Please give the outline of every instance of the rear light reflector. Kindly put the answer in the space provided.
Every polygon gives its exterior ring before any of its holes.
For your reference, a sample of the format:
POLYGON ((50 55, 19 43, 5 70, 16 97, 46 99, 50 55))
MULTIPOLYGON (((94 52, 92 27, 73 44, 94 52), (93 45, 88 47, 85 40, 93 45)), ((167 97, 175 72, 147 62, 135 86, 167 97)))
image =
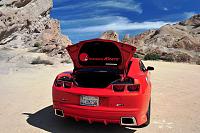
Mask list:
POLYGON ((64 88, 71 88, 72 84, 72 82, 64 82, 63 85, 64 88))
POLYGON ((63 77, 62 77, 55 80, 54 85, 57 87, 72 88, 71 87, 73 83, 71 79, 65 78, 67 76, 63 77))
POLYGON ((56 87, 62 87, 63 85, 63 81, 59 80, 55 80, 55 83, 54 83, 56 87))
POLYGON ((125 86, 123 85, 113 85, 113 90, 116 92, 123 92, 125 90, 125 86))
POLYGON ((129 92, 139 92, 140 88, 140 84, 112 84, 113 91, 116 92, 124 92, 125 90, 129 92))
POLYGON ((138 91, 139 91, 140 87, 140 85, 138 84, 132 84, 134 85, 129 85, 128 84, 127 89, 129 92, 138 91))

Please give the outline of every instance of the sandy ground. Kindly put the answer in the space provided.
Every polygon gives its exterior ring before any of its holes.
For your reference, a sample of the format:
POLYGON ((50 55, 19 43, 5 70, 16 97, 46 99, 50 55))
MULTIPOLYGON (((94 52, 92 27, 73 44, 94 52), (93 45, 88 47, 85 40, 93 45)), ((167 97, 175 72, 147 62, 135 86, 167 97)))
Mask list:
POLYGON ((89 124, 86 122, 76 122, 72 119, 61 119, 54 116, 51 106, 52 105, 51 98, 51 87, 54 79, 57 74, 63 71, 69 70, 73 65, 63 66, 46 66, 40 65, 36 67, 19 69, 9 68, 10 64, 4 64, 0 63, 0 132, 4 133, 31 132, 35 133, 42 132, 52 132, 61 133, 65 132, 70 133, 83 133, 81 132, 90 133, 98 132, 105 133, 118 132, 123 133, 132 132, 145 133, 149 132, 156 133, 171 133, 194 132, 199 133, 200 131, 200 82, 200 66, 187 64, 183 64, 159 62, 145 62, 146 65, 150 65, 155 67, 155 71, 151 73, 153 86, 152 97, 152 108, 151 123, 148 127, 140 129, 129 129, 115 125, 111 125, 105 126, 101 123, 89 124))

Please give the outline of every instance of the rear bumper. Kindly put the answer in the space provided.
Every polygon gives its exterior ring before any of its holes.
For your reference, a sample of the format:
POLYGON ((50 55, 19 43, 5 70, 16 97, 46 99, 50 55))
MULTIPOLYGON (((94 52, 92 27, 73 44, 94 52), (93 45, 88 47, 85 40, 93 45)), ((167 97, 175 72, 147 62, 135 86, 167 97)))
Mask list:
POLYGON ((64 117, 71 117, 75 119, 76 121, 83 120, 90 122, 88 123, 99 122, 103 123, 106 125, 109 123, 114 123, 121 124, 121 118, 124 117, 134 117, 136 120, 136 125, 140 125, 146 122, 146 114, 142 114, 140 109, 130 109, 116 108, 98 107, 93 107, 83 106, 73 105, 63 104, 58 102, 54 102, 53 108, 56 109, 62 110, 63 112, 64 117))
POLYGON ((89 122, 90 123, 97 122, 101 122, 105 124, 112 123, 120 123, 120 120, 116 118, 115 118, 117 114, 115 113, 117 112, 108 111, 104 111, 96 109, 97 110, 91 109, 87 109, 83 107, 82 108, 77 106, 73 105, 56 106, 56 104, 54 104, 54 109, 59 109, 63 110, 64 116, 65 117, 71 117, 75 119, 77 121, 81 120, 85 120, 89 122))
POLYGON ((147 121, 146 115, 148 108, 150 96, 150 93, 130 93, 126 92, 122 93, 115 93, 111 91, 108 89, 102 89, 100 92, 99 89, 89 89, 76 88, 64 89, 54 88, 53 86, 53 108, 55 109, 62 110, 63 112, 64 117, 71 117, 78 121, 81 120, 85 120, 89 122, 90 123, 97 122, 101 122, 105 124, 112 123, 122 124, 121 123, 121 118, 124 117, 132 117, 136 120, 137 126, 139 126, 143 124, 147 121), (80 96, 83 95, 94 96, 98 96, 100 101, 100 105, 96 107, 86 106, 80 106, 80 96), (117 107, 116 104, 123 104, 124 106, 117 107))

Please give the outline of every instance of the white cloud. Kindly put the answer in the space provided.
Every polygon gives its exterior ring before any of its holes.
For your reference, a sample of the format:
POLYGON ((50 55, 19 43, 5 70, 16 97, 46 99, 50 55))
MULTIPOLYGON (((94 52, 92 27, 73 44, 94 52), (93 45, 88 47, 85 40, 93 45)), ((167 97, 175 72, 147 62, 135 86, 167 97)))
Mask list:
POLYGON ((121 16, 106 16, 100 17, 102 16, 96 16, 96 17, 81 19, 66 20, 61 20, 61 23, 65 24, 72 23, 70 24, 75 23, 88 23, 92 24, 90 23, 96 23, 94 22, 99 23, 108 23, 113 22, 117 20, 118 21, 130 21, 126 18, 121 16))
POLYGON ((81 20, 87 18, 101 17, 99 16, 103 17, 108 16, 116 16, 119 14, 117 13, 108 12, 110 11, 107 9, 99 9, 89 12, 85 12, 81 11, 77 13, 71 13, 64 15, 60 16, 60 20, 63 21, 73 20, 72 21, 75 19, 75 21, 79 19, 81 20))
POLYGON ((115 8, 123 9, 133 11, 140 13, 144 12, 143 11, 141 7, 141 4, 139 3, 134 2, 136 1, 130 0, 112 0, 108 1, 105 1, 96 3, 96 5, 104 7, 108 7, 115 8))
POLYGON ((142 13, 143 11, 141 7, 141 4, 139 3, 137 3, 133 0, 111 0, 103 1, 103 0, 98 2, 94 1, 84 1, 84 2, 72 5, 64 5, 60 7, 54 7, 53 10, 61 10, 65 9, 70 10, 68 9, 84 8, 93 8, 95 9, 100 7, 104 7, 120 9, 142 13))
POLYGON ((118 19, 112 20, 113 21, 107 24, 101 25, 90 26, 81 28, 78 28, 64 29, 68 32, 76 32, 80 33, 89 32, 102 32, 108 30, 114 30, 118 31, 129 30, 139 30, 143 29, 144 30, 151 29, 155 29, 159 28, 164 25, 168 24, 172 24, 175 22, 167 22, 161 21, 151 22, 147 21, 143 22, 130 22, 130 20, 124 17, 119 17, 118 19))
POLYGON ((168 11, 169 9, 165 7, 163 9, 164 11, 168 11))

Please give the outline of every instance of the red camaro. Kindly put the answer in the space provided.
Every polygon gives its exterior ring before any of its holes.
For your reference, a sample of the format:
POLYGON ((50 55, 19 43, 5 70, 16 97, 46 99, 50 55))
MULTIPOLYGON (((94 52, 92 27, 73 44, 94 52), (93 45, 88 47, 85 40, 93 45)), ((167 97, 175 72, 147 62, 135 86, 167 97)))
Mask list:
POLYGON ((141 60, 132 56, 136 52, 136 48, 130 45, 109 40, 97 39, 82 41, 75 45, 66 47, 74 64, 74 68, 73 71, 63 72, 57 76, 53 85, 53 107, 55 111, 55 115, 62 117, 72 117, 76 120, 86 120, 90 123, 95 122, 102 122, 106 124, 111 123, 118 123, 122 125, 129 126, 143 127, 148 125, 150 121, 151 88, 150 75, 149 70, 153 70, 153 67, 145 67, 141 60))

